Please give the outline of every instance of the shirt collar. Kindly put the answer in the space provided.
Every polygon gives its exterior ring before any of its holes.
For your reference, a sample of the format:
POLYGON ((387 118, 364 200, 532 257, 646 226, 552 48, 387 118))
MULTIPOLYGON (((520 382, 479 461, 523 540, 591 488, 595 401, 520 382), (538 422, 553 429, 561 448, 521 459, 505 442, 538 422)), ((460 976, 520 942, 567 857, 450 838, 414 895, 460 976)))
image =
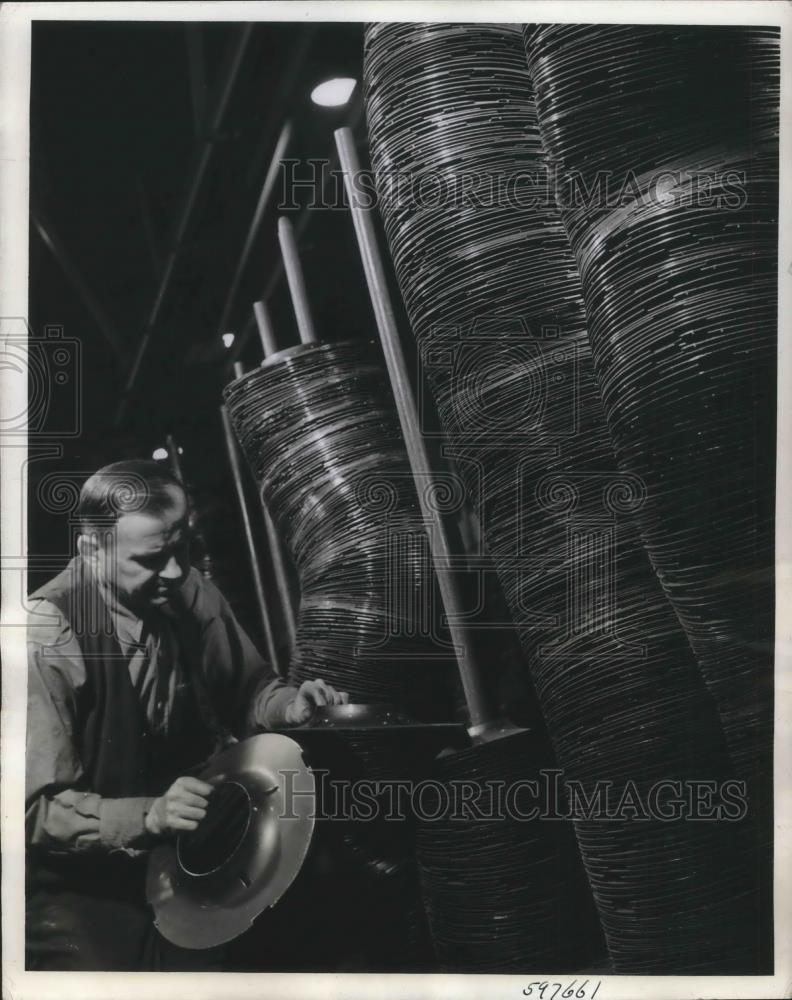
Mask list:
MULTIPOLYGON (((166 605, 142 618, 119 601, 113 588, 92 571, 89 563, 84 561, 86 571, 95 580, 103 601, 107 607, 115 633, 125 653, 132 647, 140 645, 145 634, 157 633, 164 621, 178 616, 183 610, 183 603, 189 586, 182 586, 176 608, 166 605)), ((186 584, 193 583, 188 573, 186 584)))

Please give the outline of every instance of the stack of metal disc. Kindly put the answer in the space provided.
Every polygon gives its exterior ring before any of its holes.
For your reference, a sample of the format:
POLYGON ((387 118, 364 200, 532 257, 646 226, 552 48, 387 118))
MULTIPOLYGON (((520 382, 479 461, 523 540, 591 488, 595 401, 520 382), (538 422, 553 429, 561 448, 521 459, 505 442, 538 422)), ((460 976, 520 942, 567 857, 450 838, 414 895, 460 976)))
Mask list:
MULTIPOLYGON (((442 713, 443 706, 429 704, 434 678, 450 667, 448 655, 432 638, 434 582, 420 511, 387 377, 374 344, 362 340, 293 347, 267 360, 262 367, 228 385, 225 395, 231 421, 266 505, 297 568, 301 593, 289 677, 293 685, 319 676, 359 704, 388 704, 419 718, 442 713)), ((406 823, 330 823, 339 835, 338 851, 368 876, 389 882, 380 895, 412 915, 405 930, 415 929, 423 919, 418 895, 411 830, 406 823)), ((335 780, 346 781, 408 775, 411 755, 384 730, 382 735, 345 733, 340 741, 346 751, 338 760, 318 759, 335 780)), ((410 946, 407 942, 399 949, 403 958, 410 946)))
POLYGON ((779 29, 770 27, 740 27, 543 25, 526 29, 526 52, 536 90, 541 137, 559 175, 558 202, 580 271, 596 371, 620 467, 643 480, 647 499, 635 516, 659 578, 685 630, 719 710, 732 758, 740 775, 761 785, 769 780, 772 739, 776 301, 778 185, 779 29))
POLYGON ((430 604, 433 583, 431 566, 421 545, 401 545, 398 560, 394 557, 394 540, 424 536, 421 516, 387 378, 372 343, 363 340, 300 346, 282 353, 226 387, 225 396, 233 425, 267 506, 298 569, 301 591, 295 646, 289 672, 293 684, 319 676, 350 695, 351 702, 390 703, 406 711, 421 694, 421 686, 437 652, 426 630, 407 618, 394 595, 400 589, 415 595, 415 602, 430 604))
MULTIPOLYGON (((618 472, 594 372, 577 269, 545 169, 536 110, 519 31, 498 25, 378 24, 367 28, 365 74, 367 117, 380 206, 398 278, 449 446, 479 513, 483 533, 520 634, 546 724, 564 775, 593 795, 598 781, 611 781, 617 793, 631 780, 643 798, 658 779, 727 778, 730 766, 719 719, 673 611, 657 581, 633 521, 646 499, 641 480, 618 472)), ((748 931, 754 920, 755 893, 746 875, 746 834, 727 824, 710 824, 703 833, 686 821, 641 820, 621 824, 582 817, 576 823, 577 838, 615 967, 621 972, 748 971, 755 957, 748 931), (691 933, 668 936, 676 920, 691 933)), ((468 941, 484 941, 501 919, 480 905, 487 883, 459 879, 451 848, 434 856, 426 894, 441 901, 432 904, 434 940, 449 944, 463 940, 459 910, 469 909, 468 941), (455 905, 445 903, 444 878, 455 887, 455 905)), ((542 876, 514 871, 510 879, 524 890, 542 876)))
POLYGON ((580 867, 574 848, 574 834, 569 823, 520 818, 515 809, 527 817, 534 802, 529 795, 505 795, 505 789, 517 789, 517 783, 538 779, 539 769, 526 767, 526 760, 543 760, 545 752, 537 735, 527 732, 518 737, 493 742, 439 758, 433 770, 433 785, 427 784, 418 804, 417 854, 427 915, 440 968, 446 972, 537 972, 549 969, 575 969, 583 959, 581 933, 580 867), (459 794, 446 796, 436 788, 458 789, 461 785, 478 790, 473 804, 462 806, 459 794))

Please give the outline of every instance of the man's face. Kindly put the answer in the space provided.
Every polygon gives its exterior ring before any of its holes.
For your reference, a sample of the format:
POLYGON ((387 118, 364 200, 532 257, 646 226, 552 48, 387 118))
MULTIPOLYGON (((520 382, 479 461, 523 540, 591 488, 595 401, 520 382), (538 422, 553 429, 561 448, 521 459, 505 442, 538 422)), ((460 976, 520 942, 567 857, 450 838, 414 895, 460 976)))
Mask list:
POLYGON ((173 498, 173 505, 161 513, 131 513, 120 516, 112 533, 95 551, 95 564, 103 581, 112 589, 120 603, 138 613, 164 605, 170 601, 178 591, 189 568, 189 536, 187 503, 183 491, 174 487, 169 490, 173 498))

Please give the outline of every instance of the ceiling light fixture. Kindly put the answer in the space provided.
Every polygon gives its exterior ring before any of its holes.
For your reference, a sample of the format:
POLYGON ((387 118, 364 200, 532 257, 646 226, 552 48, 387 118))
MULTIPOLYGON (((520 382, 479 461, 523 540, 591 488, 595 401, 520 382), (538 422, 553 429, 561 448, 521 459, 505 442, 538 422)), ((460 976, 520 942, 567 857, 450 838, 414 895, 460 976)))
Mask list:
POLYGON ((311 94, 311 99, 315 104, 325 107, 337 107, 345 105, 349 100, 355 88, 357 81, 352 78, 333 78, 322 83, 315 87, 311 94))

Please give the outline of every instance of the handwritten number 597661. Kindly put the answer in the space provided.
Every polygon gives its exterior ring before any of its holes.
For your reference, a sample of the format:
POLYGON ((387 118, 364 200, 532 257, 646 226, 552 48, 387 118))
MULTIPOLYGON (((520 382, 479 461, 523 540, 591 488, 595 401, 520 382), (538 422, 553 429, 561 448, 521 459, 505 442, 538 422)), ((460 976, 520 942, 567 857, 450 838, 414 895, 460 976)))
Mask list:
POLYGON ((565 986, 563 983, 551 982, 544 982, 534 981, 521 991, 525 997, 535 996, 540 1000, 584 1000, 594 1000, 602 982, 597 980, 593 990, 589 995, 587 988, 590 982, 587 978, 576 988, 577 979, 565 986))

